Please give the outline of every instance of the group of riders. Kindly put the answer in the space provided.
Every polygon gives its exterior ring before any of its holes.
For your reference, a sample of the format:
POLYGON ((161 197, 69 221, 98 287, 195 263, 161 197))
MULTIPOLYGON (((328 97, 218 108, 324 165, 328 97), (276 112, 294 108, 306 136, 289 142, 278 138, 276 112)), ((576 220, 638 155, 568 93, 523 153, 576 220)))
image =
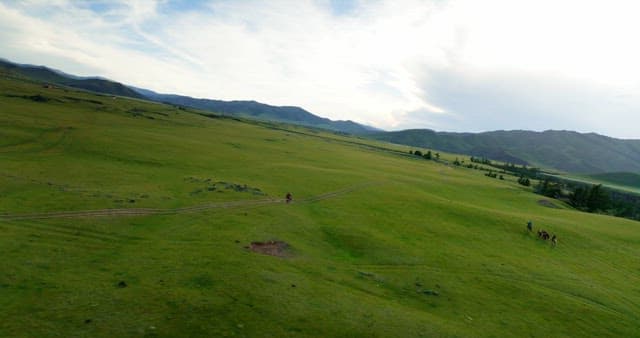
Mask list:
MULTIPOLYGON (((542 239, 543 240, 548 240, 550 239, 553 246, 557 246, 557 237, 555 234, 551 235, 546 231, 544 230, 538 230, 537 235, 538 233, 538 238, 542 239)), ((533 225, 532 221, 528 221, 527 224, 527 230, 530 232, 534 231, 533 230, 533 225)))

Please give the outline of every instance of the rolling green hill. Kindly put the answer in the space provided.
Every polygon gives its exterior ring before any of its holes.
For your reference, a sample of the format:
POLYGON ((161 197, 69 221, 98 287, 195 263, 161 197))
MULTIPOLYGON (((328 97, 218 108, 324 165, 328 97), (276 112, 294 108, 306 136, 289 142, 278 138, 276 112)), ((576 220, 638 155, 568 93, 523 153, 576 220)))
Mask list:
POLYGON ((640 140, 620 140, 592 133, 584 134, 568 131, 546 131, 541 133, 529 131, 498 131, 482 133, 451 133, 420 129, 386 132, 348 120, 335 121, 315 115, 299 107, 293 106, 274 106, 254 101, 227 101, 196 98, 172 94, 160 94, 150 90, 126 86, 117 82, 99 78, 83 78, 59 72, 43 66, 23 65, 0 59, 0 73, 32 80, 83 89, 98 93, 143 99, 236 117, 293 124, 329 130, 342 133, 366 136, 377 140, 487 158, 517 164, 524 164, 551 168, 575 174, 597 174, 611 172, 640 172, 640 140))
POLYGON ((288 123, 352 134, 366 134, 380 130, 348 120, 344 121, 335 121, 315 115, 299 107, 291 106, 273 106, 254 101, 228 101, 194 98, 186 96, 170 94, 161 94, 145 89, 126 86, 120 83, 105 79, 94 77, 80 77, 68 74, 42 66, 26 65, 13 63, 0 58, 0 74, 20 77, 49 84, 53 84, 77 88, 99 93, 143 99, 176 105, 194 108, 216 113, 234 116, 288 123))
POLYGON ((100 78, 92 77, 78 77, 63 73, 43 66, 23 65, 17 64, 0 59, 0 74, 23 77, 28 79, 50 84, 54 84, 77 88, 99 93, 115 95, 136 98, 144 98, 144 96, 124 85, 120 83, 100 78))
POLYGON ((622 140, 591 133, 585 134, 569 131, 546 131, 542 132, 524 131, 499 131, 480 133, 454 133, 415 129, 402 131, 373 134, 373 138, 390 142, 477 156, 518 164, 530 164, 575 173, 640 172, 640 140, 622 140))
POLYGON ((557 201, 543 199, 509 177, 504 181, 484 177, 481 172, 421 159, 407 153, 410 148, 281 124, 210 116, 157 103, 107 97, 0 77, 0 315, 0 337, 125 337, 130 336, 263 337, 640 337, 640 222, 574 211, 557 201), (524 230, 530 218, 535 230, 544 229, 560 237, 556 248, 524 230), (293 193, 293 204, 282 200, 287 191, 293 193))

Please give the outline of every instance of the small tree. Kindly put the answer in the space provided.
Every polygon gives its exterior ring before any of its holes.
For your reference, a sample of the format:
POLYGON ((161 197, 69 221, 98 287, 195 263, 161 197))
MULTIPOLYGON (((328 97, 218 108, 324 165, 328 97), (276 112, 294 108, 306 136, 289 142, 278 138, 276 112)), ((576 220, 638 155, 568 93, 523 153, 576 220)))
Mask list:
POLYGON ((425 159, 430 160, 432 159, 432 153, 429 149, 426 154, 424 156, 425 159))
POLYGON ((582 209, 586 208, 588 197, 589 199, 589 189, 585 187, 581 186, 579 186, 571 193, 569 197, 570 203, 572 206, 578 209, 582 209))
POLYGON ((587 208, 589 212, 594 212, 600 210, 605 210, 609 207, 610 199, 607 193, 602 189, 602 185, 601 184, 597 185, 593 185, 589 193, 587 201, 587 208))
POLYGON ((518 180, 518 183, 524 186, 530 186, 530 180, 526 177, 523 175, 521 175, 518 180))
POLYGON ((556 182, 553 181, 548 178, 547 178, 542 182, 540 182, 537 188, 537 192, 545 196, 553 198, 557 198, 557 197, 562 195, 562 186, 560 183, 556 182))

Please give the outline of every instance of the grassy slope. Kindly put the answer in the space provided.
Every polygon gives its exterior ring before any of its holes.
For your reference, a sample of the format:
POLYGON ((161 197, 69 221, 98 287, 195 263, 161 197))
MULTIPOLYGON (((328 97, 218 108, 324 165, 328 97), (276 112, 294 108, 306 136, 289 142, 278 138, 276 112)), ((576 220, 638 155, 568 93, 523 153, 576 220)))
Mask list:
POLYGON ((619 173, 607 173, 590 176, 595 179, 622 186, 633 188, 640 190, 640 174, 632 173, 621 172, 619 173))
POLYGON ((466 133, 435 132, 431 130, 405 130, 371 135, 377 139, 402 144, 422 146, 444 151, 462 153, 518 164, 527 163, 534 166, 545 167, 575 173, 597 173, 623 171, 628 172, 635 172, 640 171, 640 140, 621 140, 591 133, 585 134, 568 131, 552 131, 536 132, 519 130, 486 132, 474 134, 466 133))
POLYGON ((157 216, 24 220, 0 220, 0 336, 355 336, 534 336, 639 336, 640 305, 639 224, 633 221, 540 206, 537 197, 514 183, 485 178, 480 171, 452 167, 358 144, 365 141, 298 129, 288 131, 226 119, 210 119, 160 105, 52 89, 0 79, 0 214, 130 207, 171 208, 213 202, 265 198, 239 191, 208 192, 205 179, 250 185, 278 198, 291 190, 296 200, 364 183, 371 185, 318 202, 210 210, 199 213, 157 216), (285 259, 251 253, 242 248, 253 240, 282 239, 291 244, 292 256, 285 259), (523 232, 528 219, 558 235, 561 243, 554 249, 523 232), (57 100, 41 103, 6 95, 32 95, 37 93, 57 100), (423 290, 436 290, 439 296, 424 294, 423 290), (129 287, 115 287, 123 279, 129 287), (103 105, 80 100, 100 100, 103 105))

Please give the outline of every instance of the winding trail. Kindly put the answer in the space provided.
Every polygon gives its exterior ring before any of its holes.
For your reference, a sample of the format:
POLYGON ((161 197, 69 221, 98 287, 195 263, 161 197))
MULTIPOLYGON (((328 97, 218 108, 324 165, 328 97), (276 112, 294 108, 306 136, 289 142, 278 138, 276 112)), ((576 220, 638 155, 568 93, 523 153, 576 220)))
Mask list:
MULTIPOLYGON (((112 209, 84 210, 34 213, 24 214, 4 214, 0 215, 0 221, 5 220, 28 220, 41 219, 64 218, 101 217, 115 217, 182 214, 195 213, 215 209, 229 209, 260 206, 267 205, 281 204, 286 202, 285 198, 272 198, 268 199, 229 201, 225 202, 211 203, 185 207, 164 209, 156 208, 134 208, 112 209)), ((372 185, 374 183, 362 183, 322 194, 309 197, 291 202, 294 204, 311 203, 337 197, 354 191, 363 189, 372 185)))

